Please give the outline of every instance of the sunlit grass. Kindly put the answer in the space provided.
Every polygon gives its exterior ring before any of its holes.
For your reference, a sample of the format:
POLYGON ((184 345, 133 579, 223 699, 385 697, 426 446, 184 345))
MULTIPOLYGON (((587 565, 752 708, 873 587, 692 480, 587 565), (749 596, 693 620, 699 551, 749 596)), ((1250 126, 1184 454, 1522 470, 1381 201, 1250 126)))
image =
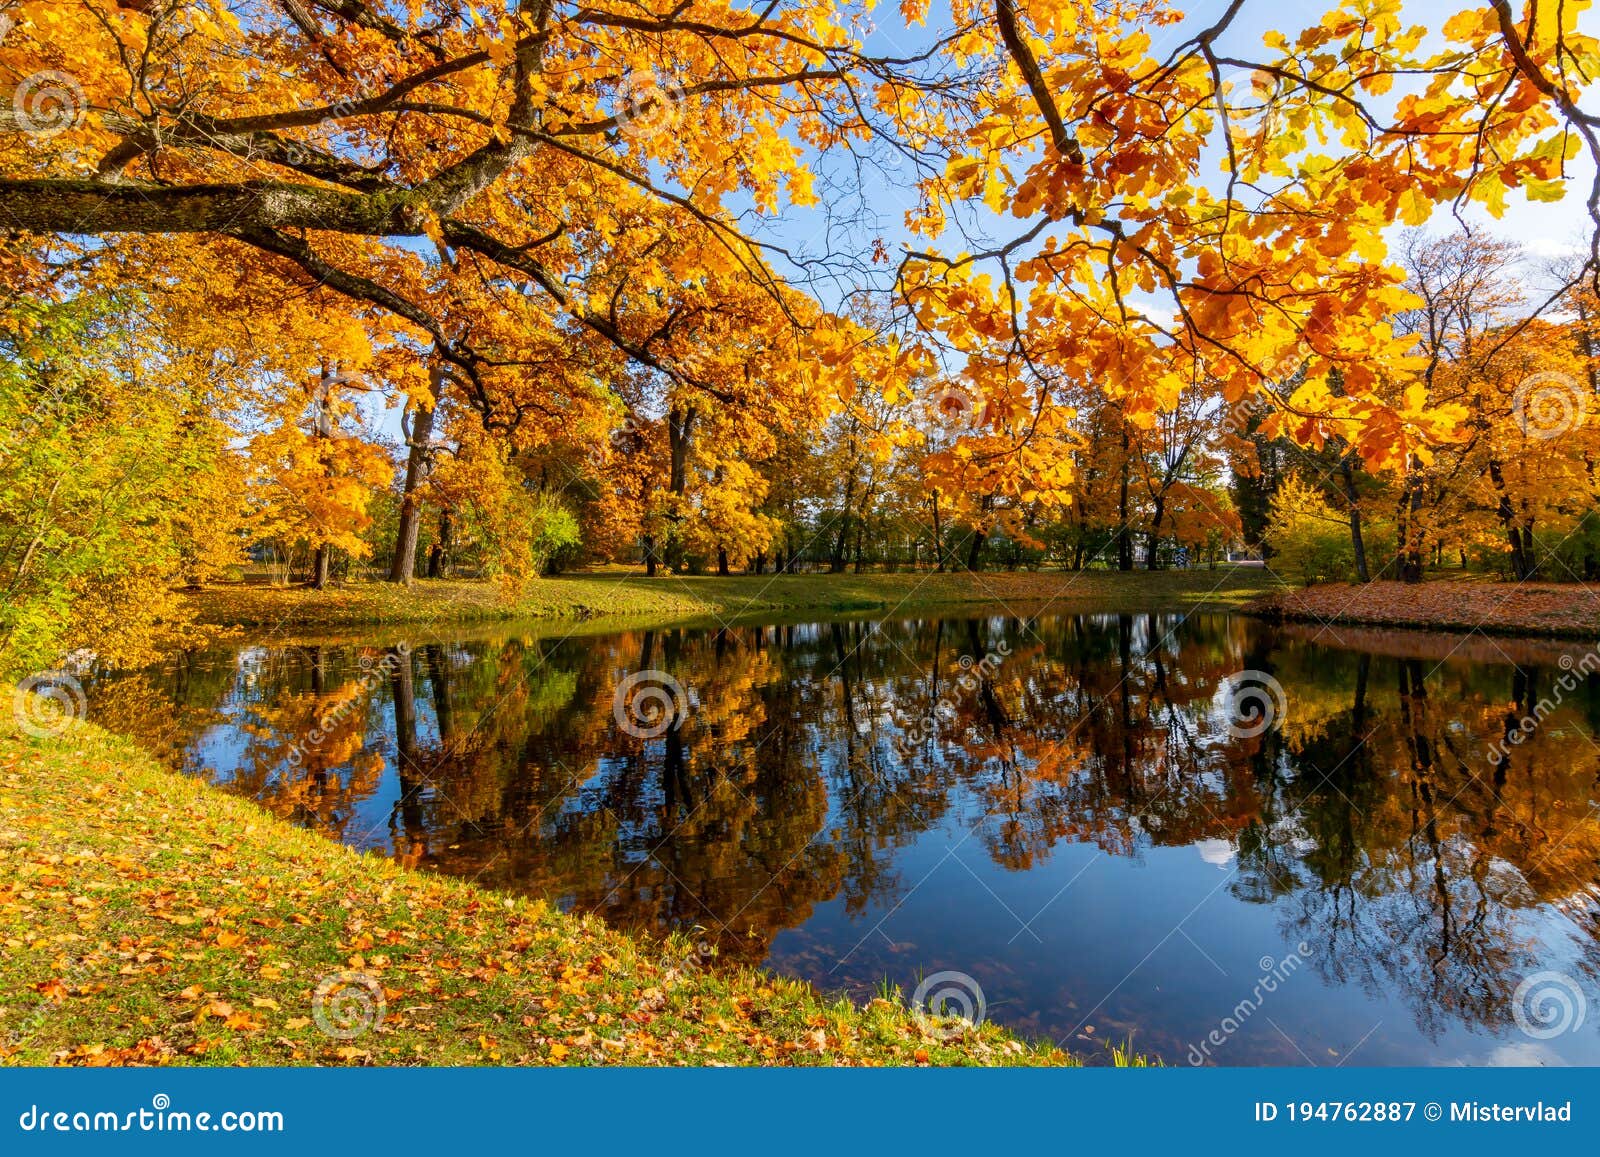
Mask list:
POLYGON ((612 567, 595 573, 538 579, 516 598, 506 598, 492 582, 421 580, 408 587, 376 582, 353 583, 321 591, 300 587, 226 585, 193 594, 202 619, 213 624, 276 628, 348 626, 379 623, 611 618, 673 620, 713 617, 725 619, 771 613, 906 613, 940 607, 983 606, 1022 613, 1238 607, 1278 586, 1263 568, 1227 567, 1160 572, 1023 572, 761 575, 727 577, 658 575, 649 579, 641 572, 612 567))

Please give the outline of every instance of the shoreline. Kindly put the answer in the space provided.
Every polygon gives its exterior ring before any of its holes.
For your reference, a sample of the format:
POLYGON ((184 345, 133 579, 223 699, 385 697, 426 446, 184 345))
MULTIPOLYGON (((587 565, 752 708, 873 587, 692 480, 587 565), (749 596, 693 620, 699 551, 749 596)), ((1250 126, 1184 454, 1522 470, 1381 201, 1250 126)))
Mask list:
POLYGON ((421 579, 408 588, 377 582, 352 583, 318 591, 302 587, 219 585, 185 594, 199 624, 216 628, 269 628, 292 631, 421 623, 471 624, 556 622, 619 626, 731 622, 756 616, 912 614, 938 608, 989 606, 1004 610, 1075 612, 1234 609, 1276 588, 1278 580, 1260 568, 1233 567, 1208 570, 1149 572, 1084 571, 903 573, 860 575, 710 576, 661 576, 651 579, 627 571, 540 578, 517 599, 506 601, 489 581, 421 579))
POLYGON ((1417 630, 1449 635, 1600 642, 1600 589, 1591 590, 1580 584, 1478 582, 1442 579, 1415 585, 1386 580, 1365 584, 1330 584, 1273 593, 1240 607, 1242 613, 1271 622, 1309 624, 1331 627, 1356 627, 1417 630))
POLYGON ((652 942, 613 930, 601 921, 360 852, 289 823, 202 781, 161 767, 134 744, 79 720, 54 737, 25 736, 8 714, 0 724, 0 970, 0 1064, 13 1065, 485 1065, 1078 1065, 1081 1061, 1050 1044, 1028 1044, 1000 1026, 929 1018, 908 1008, 898 992, 860 1004, 824 996, 806 983, 741 966, 709 968, 686 938, 652 942))

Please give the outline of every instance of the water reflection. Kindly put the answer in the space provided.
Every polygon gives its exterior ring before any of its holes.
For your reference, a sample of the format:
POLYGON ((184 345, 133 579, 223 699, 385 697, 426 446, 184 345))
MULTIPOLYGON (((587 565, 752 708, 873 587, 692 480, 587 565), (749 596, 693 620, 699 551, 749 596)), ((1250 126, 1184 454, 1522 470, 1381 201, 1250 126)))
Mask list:
POLYGON ((356 846, 534 894, 655 934, 692 928, 721 952, 862 994, 886 977, 910 991, 921 974, 959 968, 983 983, 991 1015, 1082 1049, 1126 1037, 1176 1063, 1233 1012, 1266 968, 1306 945, 1304 966, 1205 1054, 1222 1063, 1600 1061, 1600 746, 1600 684, 1580 665, 1574 679, 1551 649, 1522 643, 1464 650, 1445 640, 1377 634, 1344 643, 1222 616, 1119 616, 793 625, 637 632, 602 638, 260 648, 208 655, 92 688, 93 715, 279 813, 356 846), (1527 974, 1559 970, 1588 995, 1589 1023, 1547 1040, 1518 1031, 1510 996, 1527 974), (684 687, 689 711, 653 739, 620 728, 612 700, 622 679, 660 669, 684 687), (1286 689, 1283 717, 1259 735, 1237 724, 1228 689, 1241 671, 1264 672, 1286 689), (1523 717, 1538 714, 1544 722, 1512 743, 1523 717))

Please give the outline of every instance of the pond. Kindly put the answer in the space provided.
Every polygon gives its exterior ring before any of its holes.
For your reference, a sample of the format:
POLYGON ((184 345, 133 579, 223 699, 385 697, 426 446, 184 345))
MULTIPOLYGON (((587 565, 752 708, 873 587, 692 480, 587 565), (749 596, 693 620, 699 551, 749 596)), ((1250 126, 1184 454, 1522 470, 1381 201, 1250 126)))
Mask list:
POLYGON ((1102 1060, 1121 1043, 1174 1064, 1600 1063, 1600 662, 1584 646, 1283 627, 1227 615, 1110 614, 743 625, 564 638, 393 628, 360 641, 238 646, 90 686, 90 717, 141 741, 174 764, 352 846, 596 914, 626 930, 690 935, 711 960, 749 962, 866 999, 890 984, 1102 1060))

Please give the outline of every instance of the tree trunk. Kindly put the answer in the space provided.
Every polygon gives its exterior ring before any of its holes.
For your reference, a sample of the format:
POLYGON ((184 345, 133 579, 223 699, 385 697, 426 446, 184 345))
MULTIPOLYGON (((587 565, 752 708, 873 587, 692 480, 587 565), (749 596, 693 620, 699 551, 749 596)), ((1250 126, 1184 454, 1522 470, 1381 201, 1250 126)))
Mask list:
POLYGON ((431 443, 435 412, 435 407, 419 406, 415 410, 408 436, 409 449, 395 544, 388 582, 410 584, 414 577, 416 551, 422 514, 420 488, 430 471, 432 455, 431 443))
POLYGON ((721 577, 728 577, 730 572, 727 553, 724 547, 719 544, 717 553, 718 557, 718 575, 721 577))
POLYGON ((311 585, 318 590, 326 589, 331 577, 331 562, 332 548, 326 544, 320 544, 314 552, 311 585))
POLYGON ((1516 525, 1515 509, 1505 489, 1501 464, 1495 459, 1491 458, 1488 464, 1488 472, 1498 494, 1497 513, 1509 545, 1511 567, 1514 579, 1521 581, 1531 578, 1533 571, 1531 534, 1525 535, 1523 529, 1516 525))
POLYGON ((440 579, 446 577, 450 565, 449 556, 452 549, 454 528, 452 515, 448 509, 441 509, 439 517, 437 540, 430 547, 427 571, 429 579, 440 579))
POLYGON ((1147 542, 1147 548, 1146 571, 1154 571, 1160 569, 1158 548, 1161 525, 1164 518, 1165 494, 1156 497, 1154 504, 1154 512, 1147 542))
POLYGON ((830 573, 842 573, 845 569, 848 537, 851 526, 851 505, 854 497, 855 479, 853 471, 847 480, 842 507, 840 524, 830 562, 830 573))
POLYGON ((1130 464, 1129 460, 1130 442, 1126 426, 1124 424, 1121 435, 1122 458, 1120 472, 1119 491, 1117 546, 1119 571, 1127 572, 1134 570, 1129 513, 1130 464))
POLYGON ((1417 523, 1422 503, 1422 482, 1417 460, 1412 456, 1400 502, 1399 532, 1400 570, 1402 581, 1408 584, 1417 584, 1423 582, 1423 559, 1420 547, 1420 533, 1417 523))
POLYGON ((1353 466, 1348 454, 1341 459, 1340 470, 1344 493, 1348 503, 1353 553, 1358 581, 1364 584, 1371 581, 1364 543, 1359 497, 1355 484, 1353 466))
POLYGON ((939 502, 939 491, 935 488, 932 494, 933 516, 933 548, 936 564, 935 571, 941 573, 945 571, 944 545, 943 547, 939 502))
POLYGON ((657 558, 654 537, 650 535, 644 535, 642 539, 642 546, 647 573, 647 577, 655 577, 657 570, 657 558))
MULTIPOLYGON (((676 407, 668 414, 668 433, 670 462, 669 487, 672 494, 680 499, 686 494, 687 476, 687 458, 691 446, 697 414, 697 407, 691 405, 684 407, 676 407)), ((668 538, 664 560, 674 573, 679 573, 683 565, 683 548, 680 535, 674 532, 668 538)), ((676 505, 670 517, 675 522, 681 518, 676 505)))
POLYGON ((980 530, 975 530, 966 561, 966 571, 975 572, 981 569, 981 551, 986 539, 985 533, 980 530))
MULTIPOLYGON (((315 392, 314 434, 318 441, 331 439, 333 432, 333 376, 325 364, 315 392)), ((331 547, 325 543, 320 543, 315 547, 313 567, 312 586, 321 591, 326 588, 331 576, 331 547)))

